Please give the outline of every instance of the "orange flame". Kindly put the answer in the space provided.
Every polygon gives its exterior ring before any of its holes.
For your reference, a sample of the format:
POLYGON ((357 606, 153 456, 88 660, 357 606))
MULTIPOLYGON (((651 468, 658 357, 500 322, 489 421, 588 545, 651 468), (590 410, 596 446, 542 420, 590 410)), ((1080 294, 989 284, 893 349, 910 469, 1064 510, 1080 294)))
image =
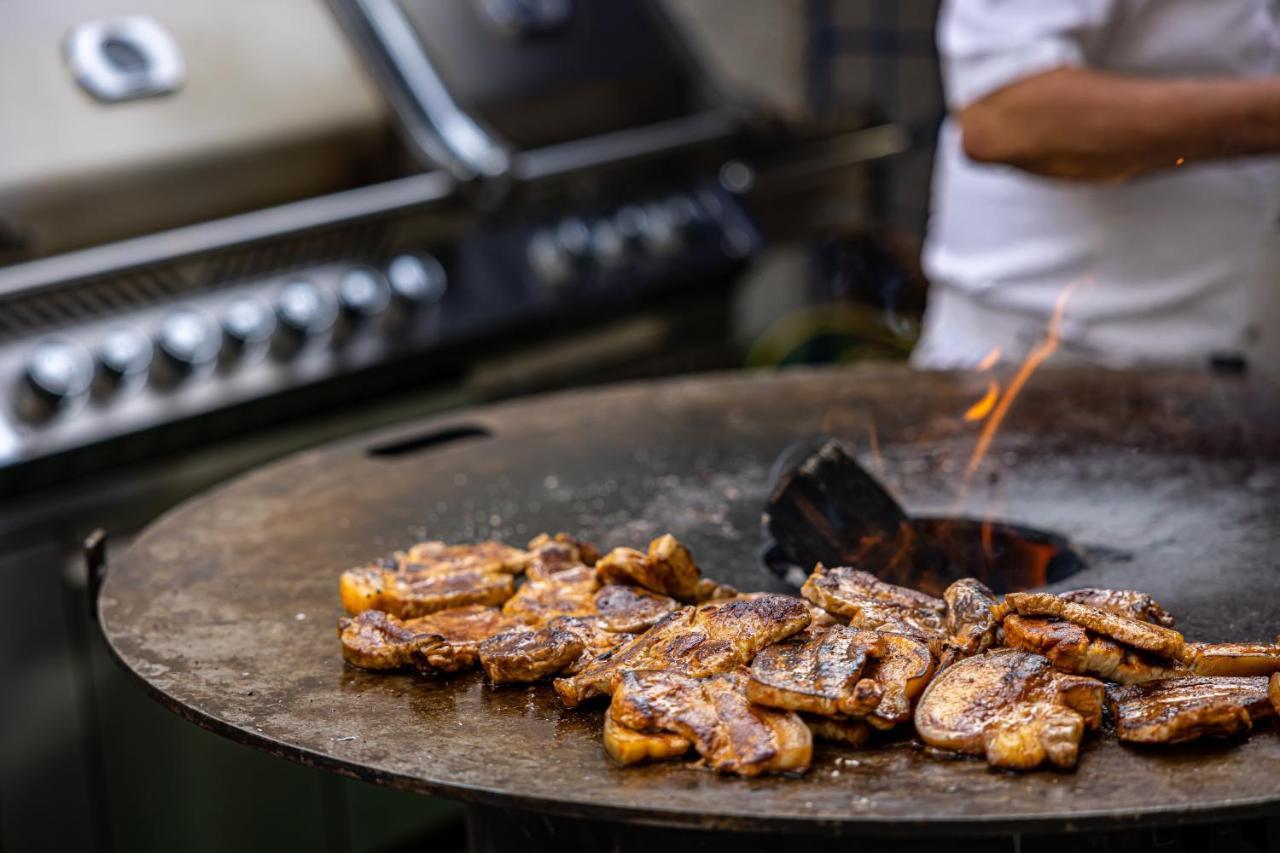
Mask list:
POLYGON ((991 412, 995 405, 999 396, 999 384, 994 380, 989 380, 986 392, 983 397, 969 407, 963 415, 963 420, 971 422, 983 419, 991 412))
POLYGON ((886 474, 886 468, 879 444, 877 431, 873 420, 868 419, 867 424, 867 428, 869 444, 872 455, 873 464, 877 474, 883 479, 886 474))
POLYGON ((1059 345, 1062 321, 1068 301, 1082 280, 1076 280, 1067 285, 1058 296, 1045 339, 1030 352, 994 406, 992 413, 985 423, 966 467, 964 482, 966 488, 987 454, 992 441, 1013 403, 1032 374, 1055 352, 1059 345))
POLYGON ((975 368, 979 372, 984 372, 995 366, 999 361, 1002 355, 1002 349, 999 347, 995 347, 982 358, 975 368))

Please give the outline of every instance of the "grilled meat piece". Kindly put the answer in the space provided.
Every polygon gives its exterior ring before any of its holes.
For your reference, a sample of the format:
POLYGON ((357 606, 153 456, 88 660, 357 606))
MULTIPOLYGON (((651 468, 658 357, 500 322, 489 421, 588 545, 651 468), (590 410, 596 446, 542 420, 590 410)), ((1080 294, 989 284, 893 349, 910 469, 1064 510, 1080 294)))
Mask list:
POLYGON ((1184 647, 1184 640, 1181 634, 1171 629, 1070 600, 1048 593, 1008 593, 1004 602, 1021 616, 1054 616, 1081 626, 1130 647, 1175 660, 1181 659, 1184 647))
POLYGON ((842 719, 815 715, 801 714, 801 718, 809 728, 813 737, 829 741, 837 742, 852 747, 862 747, 870 738, 875 729, 864 720, 858 719, 842 719))
POLYGON ((845 715, 862 716, 874 709, 881 699, 881 688, 871 679, 862 677, 869 657, 884 655, 885 643, 880 634, 842 626, 825 628, 808 628, 760 651, 752 662, 747 690, 750 699, 757 704, 827 716, 845 715))
POLYGON ((731 598, 739 595, 739 591, 731 586, 719 583, 709 578, 704 577, 699 579, 695 589, 694 603, 702 603, 713 600, 731 598))
POLYGON ((476 543, 451 545, 435 540, 415 544, 402 554, 396 553, 397 567, 409 571, 428 569, 444 570, 470 569, 511 574, 517 574, 524 570, 529 557, 528 553, 493 540, 476 543))
POLYGON ((644 761, 669 759, 685 754, 692 745, 688 739, 677 734, 666 732, 640 732, 622 725, 614 720, 611 714, 605 713, 603 727, 603 742, 607 754, 621 765, 628 765, 644 761))
POLYGON ((596 617, 559 616, 537 627, 522 624, 488 640, 479 647, 479 662, 494 684, 534 681, 554 675, 572 675, 603 655, 608 654, 628 639, 631 635, 607 630, 596 617))
POLYGON ((886 730, 910 719, 914 701, 928 685, 936 672, 935 660, 927 644, 915 638, 882 632, 883 653, 871 662, 865 674, 880 688, 881 698, 866 718, 871 725, 879 729, 886 730))
POLYGON ((1276 710, 1269 700, 1267 679, 1263 677, 1205 677, 1193 676, 1135 685, 1108 688, 1108 705, 1116 724, 1117 735, 1122 741, 1145 744, 1185 742, 1207 736, 1229 737, 1248 732, 1255 722, 1273 716, 1276 710))
POLYGON ((748 777, 767 772, 807 771, 812 755, 812 737, 806 724, 794 713, 752 705, 746 694, 747 674, 741 667, 706 678, 694 678, 671 671, 629 670, 622 674, 608 713, 615 723, 640 732, 668 731, 690 740, 712 769, 748 777))
POLYGON ((544 533, 530 541, 525 573, 527 580, 540 581, 555 579, 559 574, 567 571, 574 572, 581 568, 588 568, 598 560, 598 553, 594 546, 589 543, 582 542, 564 533, 559 533, 552 537, 544 533))
POLYGON ((536 629, 520 628, 508 631, 487 640, 479 646, 479 662, 490 681, 495 684, 519 682, 531 682, 558 673, 582 656, 585 645, 578 635, 554 626, 554 622, 536 629))
POLYGON ((594 596, 599 586, 594 569, 583 565, 564 569, 545 579, 527 581, 503 605, 503 613, 531 625, 540 625, 560 616, 587 616, 595 613, 594 596))
POLYGON ((945 627, 948 634, 950 647, 960 656, 970 656, 986 650, 996 644, 999 625, 993 610, 997 603, 995 595, 986 585, 974 578, 964 578, 953 583, 944 591, 943 598, 946 605, 945 627))
POLYGON ((1043 655, 1048 658, 1059 671, 1096 677, 1121 684, 1135 684, 1188 674, 1187 668, 1180 663, 1127 648, 1107 637, 1101 636, 1073 623, 1049 617, 1027 617, 1011 614, 1003 622, 1005 643, 1010 647, 1043 655))
POLYGON ((618 584, 609 584, 600 588, 594 595, 593 602, 595 611, 605 627, 613 631, 629 633, 639 633, 648 629, 665 615, 678 607, 678 603, 670 597, 650 592, 640 587, 618 584))
POLYGON ((390 670, 407 667, 411 662, 410 652, 420 645, 437 645, 443 638, 429 632, 416 631, 394 616, 380 610, 366 610, 350 618, 339 618, 338 631, 343 649, 343 656, 349 663, 365 669, 390 670))
POLYGON ((941 600, 917 591, 883 582, 870 573, 846 567, 828 568, 819 563, 802 587, 801 593, 806 599, 831 613, 847 617, 851 626, 919 637, 939 645, 945 636, 945 603, 941 600))
POLYGON ((479 643, 515 624, 493 607, 465 606, 441 611, 422 617, 403 621, 382 611, 365 611, 352 618, 340 619, 338 625, 345 658, 355 665, 371 669, 397 669, 413 663, 430 672, 451 672, 474 664, 479 643))
POLYGON ((964 659, 940 673, 926 689, 915 712, 916 730, 925 743, 938 748, 984 756, 992 766, 1029 770, 1047 760, 1058 767, 1073 767, 1077 761, 1079 744, 1086 730, 1099 728, 1105 685, 1095 679, 1056 672, 1046 657, 1015 650, 998 649, 964 659))
POLYGON ((625 643, 631 640, 634 635, 607 629, 598 617, 582 617, 564 616, 553 620, 548 624, 572 633, 582 641, 585 648, 579 657, 558 674, 565 676, 574 675, 596 660, 608 655, 625 643))
POLYGON ((701 574, 688 549, 668 534, 652 540, 646 554, 632 548, 617 548, 602 557, 597 565, 601 581, 607 583, 637 585, 656 593, 669 596, 686 603, 697 601, 700 592, 710 592, 706 587, 700 587, 701 574))
POLYGON ((1273 706, 1275 713, 1280 715, 1280 673, 1272 674, 1269 684, 1269 697, 1273 706))
POLYGON ((761 649, 806 627, 810 615, 801 600, 786 595, 762 594, 753 597, 714 601, 673 611, 648 630, 621 646, 611 654, 594 661, 575 676, 555 680, 555 689, 565 704, 570 708, 591 697, 611 693, 617 674, 629 669, 671 670, 695 677, 712 675, 750 662, 761 649))
POLYGON ((1193 674, 1205 676, 1260 676, 1280 672, 1280 645, 1253 643, 1188 643, 1184 655, 1193 674))
POLYGON ((410 618, 447 608, 472 604, 491 605, 503 602, 515 588, 509 576, 523 571, 529 554, 496 541, 451 545, 436 540, 414 544, 406 551, 394 553, 371 564, 344 572, 340 579, 340 593, 344 607, 349 613, 356 614, 366 610, 382 610, 402 618, 410 618))
POLYGON ((467 605, 498 605, 509 599, 515 590, 512 575, 504 571, 492 571, 482 568, 460 568, 447 564, 422 568, 391 569, 375 566, 353 569, 343 573, 340 580, 340 592, 345 609, 354 614, 367 610, 381 610, 402 618, 413 618, 440 610, 467 605))
POLYGON ((1095 588, 1084 588, 1060 593, 1061 598, 1146 622, 1166 627, 1173 627, 1175 620, 1150 594, 1136 590, 1119 590, 1095 588))

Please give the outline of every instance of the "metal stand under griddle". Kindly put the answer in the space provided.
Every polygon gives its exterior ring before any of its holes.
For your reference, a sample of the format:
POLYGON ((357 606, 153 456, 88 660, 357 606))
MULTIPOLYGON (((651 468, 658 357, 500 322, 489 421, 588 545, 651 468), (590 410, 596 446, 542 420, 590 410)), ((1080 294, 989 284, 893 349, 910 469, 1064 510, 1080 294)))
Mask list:
MULTIPOLYGON (((767 850, 782 836, 898 837, 967 838, 988 850, 992 836, 1042 838, 1065 831, 1168 832, 1171 826, 1272 816, 1280 800, 1280 735, 1264 729, 1245 742, 1135 751, 1106 736, 1089 739, 1076 772, 993 772, 980 761, 934 755, 910 741, 862 751, 819 744, 812 771, 800 778, 728 779, 677 761, 617 769, 600 749, 600 706, 563 710, 548 686, 490 688, 476 673, 436 682, 345 667, 334 634, 340 571, 419 538, 526 540, 542 530, 570 530, 606 545, 639 544, 667 530, 688 543, 708 574, 743 589, 781 589, 759 562, 759 518, 772 461, 790 442, 819 432, 858 448, 914 515, 955 511, 960 477, 976 431, 958 415, 985 390, 985 377, 913 374, 898 366, 855 369, 726 375, 569 393, 457 413, 296 455, 188 502, 161 518, 109 566, 99 600, 100 623, 115 655, 162 703, 198 724, 271 753, 377 783, 467 801, 475 849, 574 847, 767 850), (872 428, 884 457, 870 453, 872 428)), ((1273 570, 1280 541, 1280 396, 1238 380, 1186 375, 1044 371, 1036 375, 1011 411, 980 477, 961 502, 960 514, 995 517, 1057 532, 1072 541, 1090 563, 1069 584, 1146 588, 1175 613, 1189 639, 1266 639, 1276 631, 1280 576, 1273 570)))

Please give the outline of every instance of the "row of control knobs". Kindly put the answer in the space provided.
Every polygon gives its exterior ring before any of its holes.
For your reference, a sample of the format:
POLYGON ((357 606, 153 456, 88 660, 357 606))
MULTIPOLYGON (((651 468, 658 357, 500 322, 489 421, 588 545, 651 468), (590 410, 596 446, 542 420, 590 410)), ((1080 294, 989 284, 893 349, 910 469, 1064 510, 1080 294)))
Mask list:
POLYGON ((199 307, 179 306, 163 317, 151 335, 132 327, 118 325, 100 338, 93 352, 79 343, 63 337, 50 337, 38 343, 28 357, 17 410, 29 420, 39 421, 88 396, 95 383, 107 392, 150 378, 158 385, 175 385, 221 359, 230 363, 249 352, 267 349, 285 359, 337 326, 347 333, 387 313, 403 316, 442 300, 448 285, 445 269, 436 258, 426 254, 403 254, 391 260, 384 273, 369 267, 356 267, 343 274, 334 293, 302 278, 287 282, 276 292, 273 305, 257 295, 237 295, 222 305, 218 319, 199 307))
POLYGON ((526 260, 538 280, 550 286, 568 283, 578 274, 590 268, 606 270, 618 267, 632 258, 659 258, 677 253, 698 230, 713 224, 714 220, 708 210, 690 195, 680 194, 661 201, 640 205, 624 205, 612 215, 591 219, 571 215, 553 226, 534 232, 526 246, 526 260))

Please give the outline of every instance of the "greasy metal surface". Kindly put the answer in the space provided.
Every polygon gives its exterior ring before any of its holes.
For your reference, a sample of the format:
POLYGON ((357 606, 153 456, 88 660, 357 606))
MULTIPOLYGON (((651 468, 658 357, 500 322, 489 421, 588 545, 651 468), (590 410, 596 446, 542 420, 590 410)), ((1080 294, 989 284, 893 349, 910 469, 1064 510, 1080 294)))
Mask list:
MULTIPOLYGON (((362 672, 343 665, 335 633, 339 571, 418 538, 525 540, 541 530, 571 530, 607 545, 640 544, 667 530, 688 542, 707 573, 744 588, 777 588, 757 560, 759 519, 770 462, 791 440, 822 430, 858 447, 913 513, 952 510, 975 429, 957 416, 983 392, 985 379, 872 368, 704 378, 555 396, 471 411, 297 455, 181 506, 157 522, 111 564, 99 604, 103 628, 116 654, 166 705, 200 724, 276 754, 390 785, 481 802, 587 817, 692 826, 830 832, 1049 830, 1225 816, 1273 808, 1280 800, 1280 734, 1268 728, 1242 744, 1137 751, 1102 737, 1087 743, 1077 773, 1002 774, 978 761, 935 756, 907 743, 862 752, 820 745, 812 772, 802 778, 732 779, 671 762, 622 770, 610 765, 600 745, 600 706, 563 711, 548 686, 489 688, 475 675, 440 682, 362 672), (468 423, 493 433, 400 456, 369 456, 366 447, 468 423), (873 427, 884 458, 869 453, 873 427)), ((1241 382, 1197 376, 1047 372, 1037 375, 1017 402, 963 508, 1064 533, 1084 549, 1092 564, 1069 584, 1136 586, 1156 594, 1192 639, 1269 639, 1280 629, 1280 401, 1241 382)))

